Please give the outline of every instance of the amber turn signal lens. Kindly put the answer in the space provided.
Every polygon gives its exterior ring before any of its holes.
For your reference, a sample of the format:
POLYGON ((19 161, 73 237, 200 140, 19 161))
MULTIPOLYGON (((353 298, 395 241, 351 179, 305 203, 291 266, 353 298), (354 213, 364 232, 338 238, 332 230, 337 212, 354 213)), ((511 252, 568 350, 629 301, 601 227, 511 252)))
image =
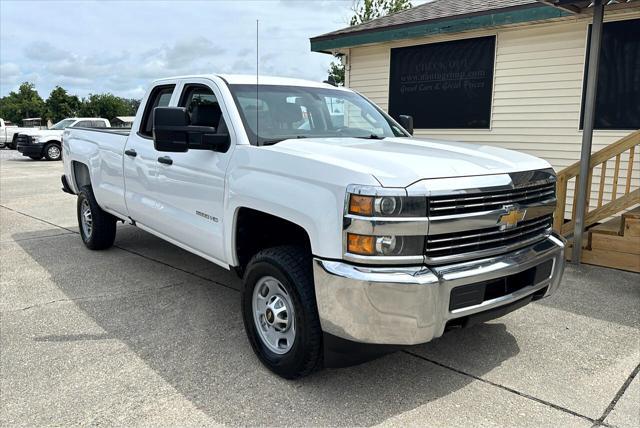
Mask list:
POLYGON ((349 214, 354 214, 366 216, 370 216, 373 214, 374 198, 370 196, 354 195, 350 195, 349 210, 349 214))
POLYGON ((375 238, 372 236, 354 234, 348 233, 347 236, 347 251, 352 254, 369 255, 375 255, 375 238))

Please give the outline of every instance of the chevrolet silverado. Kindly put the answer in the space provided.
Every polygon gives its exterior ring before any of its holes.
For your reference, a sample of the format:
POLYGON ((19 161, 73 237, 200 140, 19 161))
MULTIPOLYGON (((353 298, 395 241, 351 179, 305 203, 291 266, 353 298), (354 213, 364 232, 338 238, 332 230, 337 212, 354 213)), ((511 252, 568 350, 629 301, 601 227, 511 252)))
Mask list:
POLYGON ((467 144, 413 138, 412 117, 400 116, 397 121, 355 91, 326 84, 283 78, 202 74, 154 81, 142 102, 131 131, 67 128, 63 143, 63 190, 76 195, 80 238, 90 250, 104 250, 114 243, 117 220, 134 225, 227 269, 234 269, 242 279, 242 315, 248 340, 261 362, 283 378, 299 378, 321 367, 353 364, 400 347, 428 342, 449 330, 492 319, 552 294, 559 286, 564 266, 564 240, 552 232, 552 215, 556 202, 554 173, 548 162, 526 154, 485 145, 467 144))

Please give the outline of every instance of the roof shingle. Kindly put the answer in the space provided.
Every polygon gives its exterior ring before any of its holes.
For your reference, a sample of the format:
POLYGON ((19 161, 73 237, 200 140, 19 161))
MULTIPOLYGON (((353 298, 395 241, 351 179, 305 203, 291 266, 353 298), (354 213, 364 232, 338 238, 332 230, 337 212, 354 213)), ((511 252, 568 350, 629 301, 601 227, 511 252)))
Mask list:
POLYGON ((332 38, 355 33, 364 32, 421 22, 437 20, 472 15, 478 15, 504 9, 526 7, 539 4, 536 0, 437 0, 417 6, 357 25, 344 28, 312 38, 311 40, 321 40, 327 38, 332 38))

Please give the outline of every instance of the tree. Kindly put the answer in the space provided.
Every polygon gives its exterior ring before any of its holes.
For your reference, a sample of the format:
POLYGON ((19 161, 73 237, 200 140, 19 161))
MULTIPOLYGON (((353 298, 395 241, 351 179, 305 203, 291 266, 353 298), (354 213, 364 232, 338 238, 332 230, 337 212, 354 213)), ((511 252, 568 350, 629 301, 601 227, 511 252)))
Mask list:
POLYGON ((140 99, 125 99, 125 101, 128 105, 129 111, 128 116, 135 116, 140 105, 141 101, 140 99))
POLYGON ((104 94, 90 94, 88 98, 83 99, 80 109, 80 113, 82 116, 93 117, 100 117, 112 120, 117 116, 130 116, 135 115, 137 107, 140 104, 138 100, 125 99, 109 93, 104 94))
MULTIPOLYGON (((350 21, 350 26, 358 25, 387 15, 393 13, 409 9, 412 5, 410 0, 355 0, 352 9, 354 13, 350 21)), ((329 67, 329 76, 332 76, 339 85, 344 85, 344 64, 340 61, 336 62, 332 61, 329 67)))
POLYGON ((57 85, 51 92, 46 102, 47 112, 47 119, 50 119, 54 123, 68 117, 72 117, 77 115, 80 108, 80 99, 74 95, 69 95, 65 89, 57 85))
POLYGON ((91 94, 88 98, 80 100, 78 96, 69 94, 64 88, 57 86, 52 90, 46 102, 38 94, 33 83, 25 82, 19 87, 17 92, 13 91, 4 97, 0 98, 0 118, 19 124, 26 117, 39 117, 56 122, 68 117, 78 116, 101 117, 111 120, 117 116, 131 116, 135 115, 141 100, 121 98, 109 93, 103 94, 91 94))
POLYGON ((24 82, 20 86, 17 92, 13 91, 6 96, 0 99, 0 117, 18 124, 25 118, 34 117, 42 117, 46 112, 45 104, 43 100, 35 89, 34 83, 24 82))
POLYGON ((351 26, 357 25, 393 13, 409 9, 412 5, 410 0, 356 0, 352 9, 354 14, 350 21, 351 26))
POLYGON ((329 77, 333 77, 334 81, 339 85, 344 85, 345 77, 345 70, 344 66, 339 58, 337 62, 331 61, 329 68, 329 77))

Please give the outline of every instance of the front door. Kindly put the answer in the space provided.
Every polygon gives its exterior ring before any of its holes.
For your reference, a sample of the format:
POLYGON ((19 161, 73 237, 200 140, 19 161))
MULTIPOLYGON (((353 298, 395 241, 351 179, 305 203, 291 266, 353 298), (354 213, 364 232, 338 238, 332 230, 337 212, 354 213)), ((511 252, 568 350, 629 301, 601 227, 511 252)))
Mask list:
POLYGON ((183 153, 158 153, 158 155, 168 157, 169 163, 158 163, 157 189, 159 207, 158 213, 163 224, 162 233, 172 239, 217 261, 224 261, 223 242, 223 209, 226 171, 235 143, 233 132, 227 129, 228 115, 219 90, 213 81, 206 79, 193 79, 181 85, 177 106, 186 108, 190 116, 191 125, 198 126, 214 127, 218 133, 231 133, 231 145, 226 153, 192 149, 183 153))
POLYGON ((158 85, 151 90, 146 102, 143 115, 139 123, 134 123, 124 151, 123 165, 125 181, 125 201, 128 215, 141 226, 161 232, 163 225, 159 222, 158 213, 159 206, 156 182, 158 171, 158 153, 154 148, 152 133, 153 109, 160 106, 169 106, 176 83, 158 85))

